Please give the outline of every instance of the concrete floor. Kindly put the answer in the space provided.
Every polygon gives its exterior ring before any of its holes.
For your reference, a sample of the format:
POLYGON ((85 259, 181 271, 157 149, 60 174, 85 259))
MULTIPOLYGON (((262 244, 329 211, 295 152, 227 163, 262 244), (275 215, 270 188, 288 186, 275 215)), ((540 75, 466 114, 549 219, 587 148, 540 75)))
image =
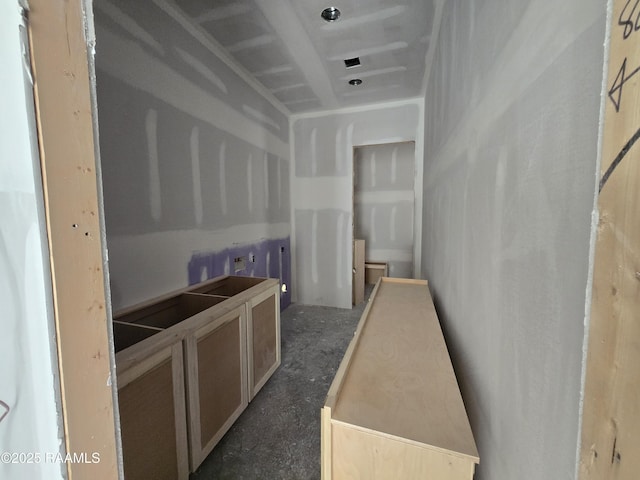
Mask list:
MULTIPOLYGON (((366 302, 351 310, 306 306, 293 304, 281 314, 282 363, 279 368, 196 472, 190 476, 190 480, 215 479, 253 480, 258 479, 314 480, 320 478, 320 412, 328 390, 364 309, 366 302)), ((367 294, 373 289, 368 287, 367 294)))

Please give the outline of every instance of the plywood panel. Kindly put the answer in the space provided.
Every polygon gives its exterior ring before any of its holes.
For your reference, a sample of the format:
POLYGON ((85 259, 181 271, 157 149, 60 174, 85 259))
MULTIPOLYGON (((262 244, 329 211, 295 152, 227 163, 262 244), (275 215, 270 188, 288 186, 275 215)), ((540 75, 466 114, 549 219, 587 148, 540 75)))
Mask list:
POLYGON ((588 347, 580 463, 580 478, 584 480, 629 480, 638 478, 640 466, 640 379, 637 368, 640 363, 640 147, 640 87, 638 75, 640 68, 640 32, 637 27, 638 21, 637 3, 624 0, 615 0, 612 14, 610 57, 606 88, 607 92, 604 124, 600 190, 598 202, 599 216, 593 278, 593 292, 588 347))
POLYGON ((36 113, 48 233, 61 386, 62 411, 66 451, 72 453, 99 452, 100 463, 67 462, 66 467, 69 478, 117 478, 118 465, 112 383, 108 381, 111 374, 111 360, 105 294, 103 251, 93 126, 89 58, 86 33, 92 31, 85 24, 84 0, 29 0, 29 19, 36 113))
POLYGON ((275 298, 272 296, 253 307, 252 312, 253 346, 253 373, 255 379, 261 379, 277 361, 277 345, 278 341, 275 304, 275 298))
POLYGON ((127 480, 165 479, 173 480, 179 477, 176 443, 175 408, 173 396, 172 359, 167 360, 124 387, 118 392, 123 449, 124 469, 127 480))
POLYGON ((264 292, 251 299, 248 305, 249 309, 247 339, 248 343, 249 383, 249 394, 251 400, 268 380, 278 367, 281 361, 280 330, 280 293, 279 284, 272 285, 264 292))
POLYGON ((353 298, 353 304, 358 305, 364 301, 365 268, 365 240, 357 239, 353 241, 353 298))
POLYGON ((237 317, 198 340, 198 360, 201 441, 204 446, 220 429, 242 402, 242 367, 240 347, 240 317, 237 317))
POLYGON ((474 459, 478 457, 476 447, 440 326, 426 282, 417 280, 401 280, 382 278, 378 287, 360 333, 332 415, 335 420, 418 442, 474 459))
POLYGON ((193 472, 210 452, 247 406, 246 307, 242 305, 203 326, 194 332, 189 332, 185 338, 186 350, 187 391, 189 422, 190 467, 193 472))
POLYGON ((382 277, 388 277, 388 268, 387 263, 381 262, 365 262, 365 284, 376 284, 378 280, 382 277))
POLYGON ((332 449, 333 455, 332 480, 355 479, 380 480, 399 479, 422 479, 447 480, 472 479, 475 466, 474 462, 464 458, 448 455, 402 441, 385 438, 335 422, 332 425, 332 449))

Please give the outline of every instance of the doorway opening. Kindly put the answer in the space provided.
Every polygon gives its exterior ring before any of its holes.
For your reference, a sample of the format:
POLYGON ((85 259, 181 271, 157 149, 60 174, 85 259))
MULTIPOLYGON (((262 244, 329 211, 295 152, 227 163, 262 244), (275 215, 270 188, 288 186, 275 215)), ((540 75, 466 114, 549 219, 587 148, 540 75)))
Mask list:
POLYGON ((414 278, 415 218, 415 193, 416 185, 415 162, 415 141, 407 142, 353 147, 353 233, 354 245, 353 260, 353 303, 358 304, 364 297, 365 285, 375 283, 380 276, 407 278, 414 278))

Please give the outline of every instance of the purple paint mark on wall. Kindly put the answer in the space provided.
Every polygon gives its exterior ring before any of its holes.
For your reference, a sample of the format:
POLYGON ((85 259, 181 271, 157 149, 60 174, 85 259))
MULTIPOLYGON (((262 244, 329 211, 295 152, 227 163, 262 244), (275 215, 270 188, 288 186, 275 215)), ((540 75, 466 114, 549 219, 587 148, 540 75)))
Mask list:
POLYGON ((283 310, 291 304, 291 275, 290 252, 290 237, 281 239, 265 239, 255 243, 228 248, 217 252, 199 252, 193 254, 188 266, 189 285, 193 285, 212 278, 226 274, 243 276, 279 278, 281 284, 287 284, 287 291, 281 294, 281 309, 283 310), (242 257, 245 259, 245 268, 236 272, 234 268, 234 259, 242 257))

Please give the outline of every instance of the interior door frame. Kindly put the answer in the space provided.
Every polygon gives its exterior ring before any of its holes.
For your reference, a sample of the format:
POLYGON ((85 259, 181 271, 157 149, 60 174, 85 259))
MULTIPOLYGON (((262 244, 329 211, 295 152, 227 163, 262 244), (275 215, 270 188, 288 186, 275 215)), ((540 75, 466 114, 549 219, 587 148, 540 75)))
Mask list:
MULTIPOLYGON (((423 211, 422 200, 423 178, 423 166, 422 149, 418 148, 419 142, 416 140, 401 140, 397 141, 357 145, 353 145, 351 150, 352 182, 352 198, 351 205, 352 211, 351 220, 351 246, 355 238, 356 212, 355 202, 356 190, 356 150, 361 148, 396 145, 412 143, 414 147, 414 209, 413 232, 413 277, 417 279, 422 278, 421 255, 422 241, 422 215, 423 211)), ((349 268, 353 268, 350 264, 349 268)))
POLYGON ((115 368, 105 254, 99 168, 93 131, 97 131, 95 113, 95 77, 92 51, 89 47, 94 42, 92 0, 29 0, 28 18, 36 119, 41 167, 49 252, 61 398, 61 411, 66 454, 85 454, 88 462, 65 462, 67 478, 123 478, 115 383, 115 368))

